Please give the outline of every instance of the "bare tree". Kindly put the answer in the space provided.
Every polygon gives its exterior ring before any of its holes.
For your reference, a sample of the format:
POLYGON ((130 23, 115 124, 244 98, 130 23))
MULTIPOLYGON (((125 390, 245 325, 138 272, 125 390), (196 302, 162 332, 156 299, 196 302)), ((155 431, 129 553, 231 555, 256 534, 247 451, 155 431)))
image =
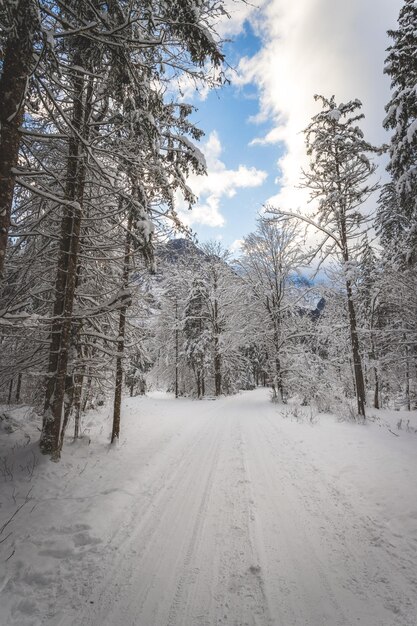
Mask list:
POLYGON ((264 325, 263 331, 268 337, 268 351, 271 367, 270 374, 273 380, 273 390, 275 400, 279 395, 282 401, 285 396, 283 373, 283 354, 289 338, 288 326, 287 322, 290 304, 288 298, 291 288, 290 279, 291 275, 295 275, 303 263, 304 254, 300 246, 299 236, 295 222, 286 221, 281 224, 264 218, 258 221, 258 227, 256 232, 252 233, 245 238, 242 248, 243 255, 239 262, 242 269, 244 279, 250 288, 253 297, 260 306, 265 316, 263 321, 264 325))

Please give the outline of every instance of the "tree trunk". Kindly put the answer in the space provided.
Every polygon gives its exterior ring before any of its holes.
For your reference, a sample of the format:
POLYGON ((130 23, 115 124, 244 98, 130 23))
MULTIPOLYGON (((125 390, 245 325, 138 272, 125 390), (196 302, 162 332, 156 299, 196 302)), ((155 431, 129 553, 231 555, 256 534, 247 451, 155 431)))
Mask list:
MULTIPOLYGON (((125 303, 120 309, 118 333, 115 381, 115 393, 114 400, 113 421, 111 439, 111 443, 118 439, 120 434, 121 404, 123 380, 123 364, 125 340, 126 320, 126 314, 129 303, 125 303)), ((121 288, 123 291, 128 288, 130 267, 131 232, 133 220, 132 212, 130 212, 128 220, 127 230, 125 242, 125 247, 122 276, 122 283, 121 288)))
MULTIPOLYGON (((379 397, 379 376, 377 367, 374 364, 373 368, 374 380, 374 400, 373 404, 374 408, 378 409, 380 408, 379 397)), ((373 335, 373 323, 371 326, 371 350, 369 355, 370 361, 375 363, 376 357, 376 353, 374 340, 373 335)))
POLYGON ((92 376, 88 376, 87 383, 85 391, 84 399, 83 399, 81 411, 84 413, 86 410, 88 402, 90 398, 90 394, 92 385, 92 376))
MULTIPOLYGON (((221 367, 221 358, 219 342, 218 312, 218 303, 216 298, 214 304, 214 371, 215 393, 216 397, 221 395, 222 380, 221 367)), ((215 281, 214 288, 215 289, 217 288, 217 284, 215 281)))
POLYGON ((175 296, 175 322, 176 326, 175 331, 175 398, 178 398, 179 392, 178 386, 179 354, 179 341, 178 318, 178 300, 175 296))
POLYGON ((123 368, 122 361, 124 350, 125 327, 127 306, 123 306, 120 312, 119 319, 118 335, 119 339, 117 345, 117 349, 118 355, 116 359, 115 390, 113 416, 113 420, 111 438, 111 443, 118 439, 120 434, 121 407, 123 376, 123 368))
POLYGON ((18 404, 20 401, 21 389, 22 377, 22 373, 19 373, 18 375, 16 391, 15 398, 16 403, 18 404))
POLYGON ((25 94, 33 60, 33 36, 38 21, 36 5, 32 0, 20 0, 13 11, 15 18, 15 27, 8 38, 3 59, 0 83, 0 279, 4 274, 4 267, 11 217, 15 180, 13 169, 17 167, 20 142, 20 134, 19 129, 23 121, 25 94))
MULTIPOLYGON (((349 326, 350 332, 354 374, 355 388, 355 392, 357 400, 358 415, 365 419, 366 394, 362 363, 360 352, 357 328, 356 314, 353 299, 352 285, 350 280, 346 275, 346 286, 349 326)), ((340 211, 340 223, 339 225, 340 239, 345 267, 349 262, 349 256, 348 241, 346 219, 346 208, 343 202, 340 211)), ((338 180, 340 180, 339 168, 337 168, 338 176, 338 180)))
POLYGON ((375 385, 374 392, 374 408, 378 409, 380 408, 379 397, 379 379, 378 372, 376 367, 374 367, 374 381, 375 385))
POLYGON ((220 397, 221 393, 222 382, 221 365, 221 357, 219 351, 219 339, 217 334, 214 339, 214 347, 215 351, 214 362, 214 366, 215 388, 215 395, 220 397))
MULTIPOLYGON (((59 446, 62 414, 65 392, 69 347, 70 349, 73 307, 75 296, 77 265, 82 215, 81 207, 84 189, 85 175, 85 158, 79 136, 74 134, 69 141, 69 151, 67 171, 66 199, 70 201, 65 205, 61 226, 60 246, 55 287, 55 297, 46 395, 44 409, 44 414, 40 445, 42 453, 51 455, 53 460, 58 460, 60 456, 59 446)), ((81 132, 85 110, 83 96, 84 81, 80 73, 74 76, 73 127, 81 132)), ((80 58, 77 64, 82 65, 80 58)))
POLYGON ((200 399, 201 399, 201 374, 199 368, 197 368, 196 372, 196 376, 197 394, 197 398, 200 399))
POLYGON ((75 378, 74 399, 74 440, 79 438, 80 423, 81 413, 81 398, 82 394, 84 374, 77 374, 75 378))
POLYGON ((357 329, 356 313, 354 308, 351 282, 346 279, 346 286, 348 305, 348 312, 350 333, 352 350, 353 364, 358 413, 361 417, 365 418, 366 397, 362 363, 360 353, 357 329))
POLYGON ((64 415, 62 425, 60 432, 59 443, 59 453, 61 453, 64 441, 65 432, 69 421, 72 408, 73 404, 74 394, 74 383, 73 376, 66 376, 65 388, 64 411, 64 415))
MULTIPOLYGON (((405 388, 406 402, 407 410, 411 412, 411 408, 410 385, 410 370, 409 349, 406 343, 405 350, 405 358, 406 356, 405 363, 406 365, 405 378, 406 390, 405 388)), ((404 336, 404 341, 408 341, 405 335, 404 336)))
POLYGON ((284 399, 284 393, 282 376, 280 355, 280 346, 279 331, 280 325, 279 321, 273 319, 274 329, 274 343, 275 353, 274 366, 275 370, 273 390, 275 400, 278 401, 278 392, 283 403, 284 399))
POLYGON ((13 388, 13 379, 11 379, 9 385, 9 390, 7 404, 9 405, 11 404, 13 388))

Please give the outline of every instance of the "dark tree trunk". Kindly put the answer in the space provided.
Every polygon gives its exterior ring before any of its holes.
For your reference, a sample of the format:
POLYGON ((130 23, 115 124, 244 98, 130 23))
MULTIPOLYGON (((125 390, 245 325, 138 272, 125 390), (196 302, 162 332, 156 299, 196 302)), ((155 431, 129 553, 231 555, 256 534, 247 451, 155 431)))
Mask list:
POLYGON ((13 388, 13 379, 11 379, 9 385, 8 399, 7 404, 9 405, 11 404, 13 388))
POLYGON ((374 381, 375 385, 374 392, 374 408, 378 409, 380 408, 379 397, 379 379, 378 372, 376 367, 374 367, 374 381))
POLYGON ((199 399, 201 399, 201 374, 199 369, 197 367, 196 376, 197 395, 198 400, 199 399))
POLYGON ((275 362, 275 369, 276 379, 277 393, 279 393, 282 402, 283 400, 284 402, 284 393, 282 375, 281 366, 281 362, 279 358, 280 357, 276 357, 275 362))
MULTIPOLYGON (((77 353, 76 361, 70 365, 71 373, 67 373, 65 380, 64 409, 64 416, 60 435, 59 450, 61 453, 63 446, 65 433, 69 422, 74 405, 76 401, 78 388, 82 385, 82 375, 76 373, 77 362, 80 362, 82 357, 80 341, 82 326, 82 321, 78 320, 71 323, 71 332, 70 353, 77 353)), ((82 268, 80 263, 78 263, 76 277, 75 290, 79 287, 82 268)), ((78 433, 78 423, 76 429, 78 433)))
MULTIPOLYGON (((409 349, 406 343, 405 349, 405 363, 406 367, 405 376, 405 382, 406 386, 405 390, 407 411, 411 411, 411 407, 410 386, 410 370, 409 349)), ((408 340, 404 334, 404 340, 405 342, 408 340)))
MULTIPOLYGON (((120 434, 121 406, 123 381, 123 364, 125 341, 126 319, 126 315, 129 303, 124 300, 125 304, 120 308, 119 320, 116 365, 114 406, 113 415, 113 421, 111 439, 111 443, 118 439, 120 434)), ((131 237, 130 233, 132 228, 133 218, 132 212, 129 215, 126 235, 121 289, 124 291, 128 288, 130 268, 131 242, 131 237)))
POLYGON ((123 377, 123 367, 122 360, 124 352, 124 345, 126 317, 127 306, 123 306, 120 311, 119 320, 118 335, 119 339, 117 345, 117 349, 118 355, 116 359, 115 390, 113 416, 113 420, 111 438, 111 443, 118 439, 120 435, 121 406, 123 377))
POLYGON ((0 279, 4 274, 4 267, 11 217, 15 180, 13 169, 17 167, 20 142, 20 134, 19 129, 23 121, 24 111, 25 93, 33 59, 33 39, 37 21, 37 15, 36 4, 31 0, 19 0, 14 10, 15 26, 9 37, 4 53, 0 83, 0 279))
MULTIPOLYGON (((55 298, 53 316, 46 396, 45 400, 43 424, 40 442, 41 451, 45 454, 51 454, 54 461, 60 458, 60 436, 69 350, 71 341, 71 331, 77 272, 77 265, 82 215, 81 205, 83 197, 85 177, 85 157, 80 137, 74 134, 69 141, 69 152, 67 170, 66 202, 61 225, 60 247, 55 288, 55 298)), ((74 74, 74 85, 73 126, 80 134, 83 125, 85 110, 83 95, 84 80, 80 74, 74 74)), ((77 64, 82 65, 80 58, 77 64)))
POLYGON ((22 373, 19 373, 18 376, 16 390, 15 399, 16 403, 19 403, 20 401, 21 388, 22 378, 22 373))
POLYGON ((175 332, 175 398, 178 398, 179 392, 178 384, 179 366, 179 341, 178 318, 178 300, 175 296, 175 321, 176 325, 175 332))
MULTIPOLYGON (((366 403, 366 394, 363 370, 358 337, 356 314, 353 299, 352 285, 350 280, 346 276, 346 287, 348 314, 353 364, 355 391, 357 402, 358 415, 364 419, 366 415, 365 411, 366 403)), ((349 256, 348 241, 346 219, 346 208, 343 203, 340 208, 340 218, 339 231, 344 263, 349 264, 349 256)), ((337 168, 338 176, 338 180, 340 180, 339 168, 337 168)))
POLYGON ((280 355, 280 341, 279 332, 280 324, 279 320, 273 319, 274 327, 274 344, 275 350, 274 369, 275 367, 274 378, 273 391, 275 400, 278 400, 278 393, 282 401, 284 401, 284 394, 282 374, 280 355))
MULTIPOLYGON (((215 393, 216 397, 221 395, 222 385, 221 358, 219 340, 218 308, 218 303, 216 298, 214 304, 214 371, 215 393)), ((214 288, 216 291, 217 285, 215 281, 214 288)))
POLYGON ((81 412, 81 402, 84 374, 77 374, 75 378, 74 397, 74 440, 79 437, 80 424, 81 412))
POLYGON ((217 335, 214 340, 215 351, 214 362, 214 367, 215 389, 215 395, 220 397, 221 393, 222 384, 221 363, 221 357, 219 353, 219 340, 217 335))
MULTIPOLYGON (((379 397, 379 376, 377 367, 375 365, 372 367, 374 378, 374 399, 373 404, 374 408, 378 409, 380 408, 379 397)), ((373 325, 371 325, 371 350, 369 355, 370 361, 375 363, 376 359, 376 353, 374 340, 373 335, 373 325)))
POLYGON ((353 365, 358 412, 359 416, 365 418, 366 395, 361 356, 360 352, 357 328, 356 314, 354 306, 351 282, 347 279, 346 284, 349 323, 351 343, 352 349, 353 365))
POLYGON ((65 433, 70 417, 73 404, 74 394, 74 383, 73 376, 66 376, 65 389, 64 411, 64 415, 60 432, 59 445, 59 452, 61 452, 63 446, 65 433))

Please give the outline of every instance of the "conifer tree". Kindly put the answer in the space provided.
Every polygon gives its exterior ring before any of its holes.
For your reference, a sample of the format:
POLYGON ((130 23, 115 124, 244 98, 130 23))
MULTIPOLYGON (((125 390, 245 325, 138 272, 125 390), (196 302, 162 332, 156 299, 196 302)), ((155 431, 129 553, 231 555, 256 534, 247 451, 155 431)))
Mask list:
POLYGON ((417 6, 413 0, 405 0, 399 14, 398 29, 387 31, 393 42, 388 49, 384 72, 390 77, 392 93, 390 100, 386 106, 387 115, 384 121, 384 128, 393 132, 388 146, 389 158, 388 170, 391 175, 394 187, 388 186, 381 197, 379 216, 380 229, 388 244, 392 244, 391 253, 404 262, 414 264, 417 260, 417 103, 416 95, 417 81, 417 6))

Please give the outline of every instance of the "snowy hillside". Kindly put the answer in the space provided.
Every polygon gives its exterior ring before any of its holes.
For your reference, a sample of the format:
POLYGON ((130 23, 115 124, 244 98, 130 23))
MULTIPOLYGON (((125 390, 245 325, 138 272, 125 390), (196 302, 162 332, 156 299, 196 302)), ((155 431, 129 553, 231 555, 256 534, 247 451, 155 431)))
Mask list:
POLYGON ((338 421, 336 416, 311 413, 307 408, 271 404, 266 388, 212 401, 191 401, 157 393, 124 401, 124 428, 118 446, 109 448, 110 410, 88 414, 83 423, 83 437, 75 444, 68 444, 60 464, 51 463, 37 452, 38 420, 20 408, 1 420, 0 534, 1 578, 0 625, 5 626, 217 626, 229 624, 235 626, 415 626, 417 613, 417 413, 376 412, 366 425, 338 421))

